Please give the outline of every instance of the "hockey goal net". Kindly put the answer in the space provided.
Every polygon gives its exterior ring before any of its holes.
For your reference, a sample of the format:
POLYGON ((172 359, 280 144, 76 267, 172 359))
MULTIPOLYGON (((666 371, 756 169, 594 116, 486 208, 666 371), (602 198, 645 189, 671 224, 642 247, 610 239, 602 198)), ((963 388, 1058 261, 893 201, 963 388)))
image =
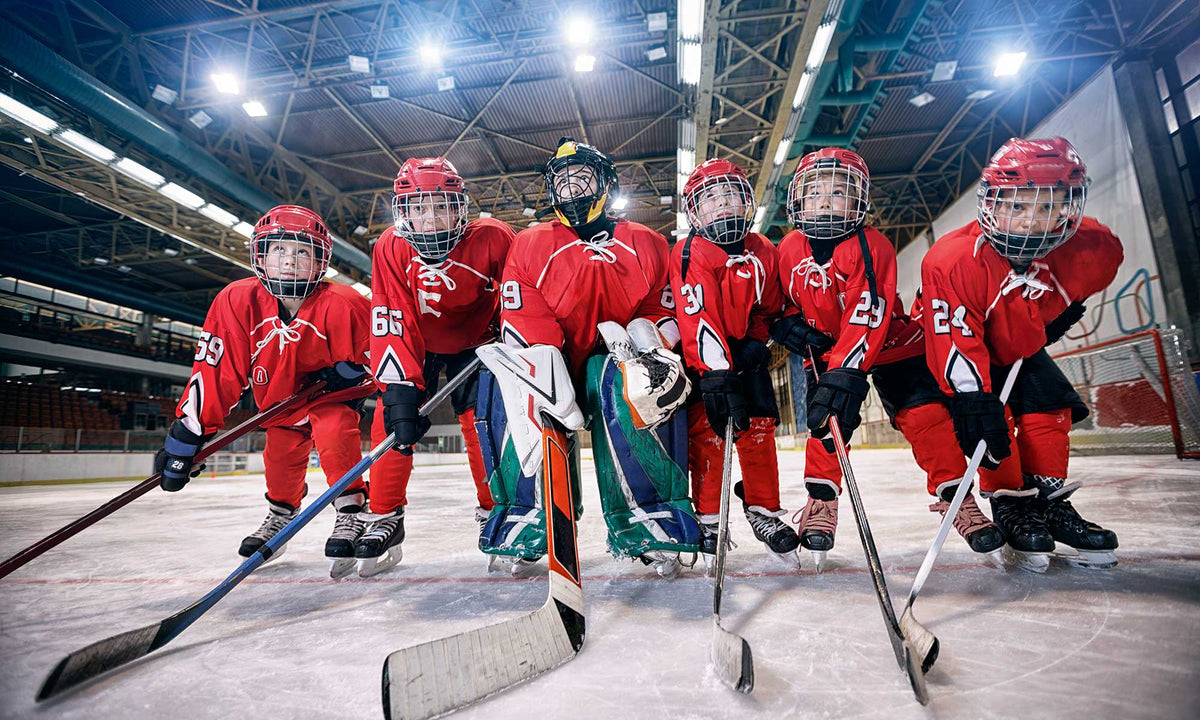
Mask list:
POLYGON ((1200 458, 1200 392, 1189 366, 1182 339, 1176 330, 1148 330, 1058 354, 1054 358, 1091 411, 1089 417, 1074 426, 1071 435, 1072 451, 1087 454, 1138 453, 1173 453, 1179 457, 1200 458))

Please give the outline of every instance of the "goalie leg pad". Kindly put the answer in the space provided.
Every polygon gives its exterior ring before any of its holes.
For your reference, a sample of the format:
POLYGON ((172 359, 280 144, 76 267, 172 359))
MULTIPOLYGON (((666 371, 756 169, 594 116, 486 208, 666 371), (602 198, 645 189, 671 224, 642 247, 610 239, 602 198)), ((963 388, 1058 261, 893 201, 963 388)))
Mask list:
POLYGON ((619 556, 640 556, 651 551, 694 552, 698 550, 699 528, 691 509, 686 476, 686 418, 680 412, 654 430, 637 429, 625 400, 622 373, 608 356, 595 356, 589 362, 587 368, 587 401, 592 420, 592 443, 610 551, 619 556))

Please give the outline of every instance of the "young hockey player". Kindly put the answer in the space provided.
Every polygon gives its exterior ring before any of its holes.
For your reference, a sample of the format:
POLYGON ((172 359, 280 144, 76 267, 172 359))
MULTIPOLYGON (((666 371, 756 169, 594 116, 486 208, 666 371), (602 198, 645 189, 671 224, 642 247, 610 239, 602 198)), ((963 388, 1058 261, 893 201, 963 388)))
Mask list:
POLYGON ((1086 417, 1088 410, 1044 349, 1082 317, 1084 301, 1111 283, 1124 256, 1120 242, 1107 228, 1083 214, 1088 182, 1085 165, 1067 140, 1059 137, 1042 140, 1011 139, 998 150, 982 173, 977 220, 938 239, 921 264, 928 366, 949 400, 955 431, 963 452, 970 455, 980 438, 988 442, 980 488, 990 497, 994 517, 1023 566, 1043 570, 1057 542, 1067 546, 1073 563, 1106 568, 1115 564, 1116 534, 1082 518, 1068 499, 1080 484, 1067 482, 1070 425, 1086 417), (994 393, 1017 358, 1026 358, 1009 401, 1009 417, 994 393), (1015 444, 1010 439, 1011 427, 1016 427, 1015 444))
POLYGON ((591 422, 593 445, 610 550, 616 555, 638 557, 665 576, 678 572, 680 552, 695 552, 698 532, 687 496, 682 417, 671 417, 687 390, 679 359, 667 350, 679 340, 668 283, 668 247, 662 236, 639 224, 611 218, 606 212, 618 185, 614 161, 592 147, 565 137, 543 172, 556 219, 519 232, 505 270, 502 289, 501 338, 508 346, 525 347, 525 366, 538 358, 563 372, 535 366, 529 372, 532 382, 546 382, 543 399, 521 397, 504 374, 497 372, 481 437, 493 474, 491 485, 496 502, 480 545, 486 552, 514 558, 514 568, 539 558, 546 550, 540 497, 535 487, 540 420, 532 409, 537 401, 564 408, 557 418, 572 430, 583 424, 572 397, 579 397, 591 422), (600 324, 616 323, 616 334, 628 326, 641 354, 617 364, 602 348, 600 324))
MULTIPOLYGON (((263 454, 269 510, 260 528, 243 540, 238 554, 248 558, 296 516, 307 489, 305 480, 310 450, 315 444, 328 484, 333 485, 362 458, 359 422, 362 399, 375 389, 363 384, 369 333, 368 301, 348 286, 324 281, 333 245, 324 222, 315 212, 302 207, 283 205, 272 209, 257 222, 251 240, 252 266, 257 277, 235 281, 218 293, 207 315, 194 360, 193 371, 162 450, 155 456, 155 470, 163 473, 162 488, 170 492, 182 489, 193 473, 193 458, 207 437, 219 430, 246 387, 251 387, 258 407, 264 409, 285 399, 318 378, 326 381, 325 392, 295 411, 271 422, 266 428, 266 443, 263 454)), ((333 502, 337 510, 334 532, 326 542, 325 554, 334 560, 333 575, 342 573, 364 524, 357 515, 366 505, 366 487, 360 478, 333 502)))
MULTIPOLYGON (((515 233, 503 222, 488 218, 468 222, 469 199, 462 178, 445 158, 407 159, 394 182, 393 211, 395 226, 386 230, 376 244, 373 257, 371 358, 375 377, 383 392, 372 426, 372 444, 380 443, 389 432, 397 433, 398 452, 385 455, 372 467, 370 493, 374 521, 360 539, 356 551, 362 574, 375 574, 400 562, 407 486, 413 465, 412 448, 429 427, 429 420, 418 416, 419 407, 436 389, 443 369, 448 379, 458 375, 475 358, 474 348, 496 339, 499 309, 499 280, 515 233)), ((475 519, 482 522, 493 507, 474 419, 479 380, 474 376, 451 394, 451 404, 459 419, 478 500, 475 519)))
MULTIPOLYGON (((789 186, 788 213, 795 228, 780 244, 782 286, 789 306, 771 332, 778 342, 806 359, 808 378, 808 427, 812 433, 805 450, 805 481, 809 496, 800 521, 801 543, 813 553, 819 570, 834 543, 842 476, 828 422, 836 416, 846 442, 861 422, 860 407, 868 392, 867 373, 872 373, 886 411, 911 444, 918 463, 926 472, 929 492, 942 499, 930 508, 943 514, 967 466, 957 447, 941 393, 925 366, 920 328, 905 315, 897 291, 896 256, 891 242, 866 222, 869 206, 869 170, 861 157, 849 150, 826 148, 803 157, 789 186)), ((954 525, 976 552, 991 553, 1004 544, 1003 536, 968 494, 954 525)))
POLYGON ((778 462, 774 434, 779 415, 768 367, 770 353, 766 343, 771 322, 777 318, 783 305, 778 276, 778 251, 765 237, 749 231, 756 205, 753 190, 742 168, 724 159, 709 159, 696 168, 683 188, 683 207, 692 230, 687 239, 673 247, 671 262, 671 287, 678 301, 676 311, 685 364, 698 378, 698 390, 688 408, 689 462, 696 510, 701 530, 701 553, 708 565, 716 552, 724 441, 727 423, 733 422, 743 480, 734 487, 755 537, 784 562, 798 567, 796 532, 780 517, 787 512, 780 508, 778 462))

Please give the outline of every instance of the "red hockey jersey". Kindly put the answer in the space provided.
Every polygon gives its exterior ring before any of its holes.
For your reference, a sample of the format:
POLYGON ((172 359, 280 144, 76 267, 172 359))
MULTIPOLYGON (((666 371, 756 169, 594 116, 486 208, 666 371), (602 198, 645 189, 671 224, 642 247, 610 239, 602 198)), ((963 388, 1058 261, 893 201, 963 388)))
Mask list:
POLYGON ((505 269, 502 289, 501 338, 522 345, 547 344, 562 348, 569 367, 577 376, 599 339, 598 323, 612 320, 623 326, 637 317, 650 319, 661 327, 674 323, 674 304, 668 284, 669 249, 664 237, 640 224, 620 219, 616 224, 613 237, 602 242, 583 242, 573 231, 555 220, 518 232, 505 269))
POLYGON ((389 227, 375 244, 372 263, 371 354, 373 373, 380 387, 394 383, 409 382, 424 390, 423 371, 426 353, 452 354, 493 341, 497 333, 500 279, 514 236, 512 229, 505 223, 491 218, 482 218, 469 222, 462 238, 446 259, 439 263, 426 263, 409 244, 389 227))
POLYGON ((1114 279, 1124 255, 1120 241, 1110 230, 1091 217, 1084 217, 1077 232, 1068 241, 1034 263, 1021 275, 989 244, 976 221, 945 235, 934 244, 922 261, 922 322, 925 329, 927 361, 944 392, 992 391, 990 365, 1004 366, 1034 354, 1046 344, 1045 325, 1062 313, 1071 302, 1082 301, 1105 288, 1114 279))
MULTIPOLYGON (((228 284, 215 298, 206 317, 195 356, 192 374, 175 414, 195 432, 206 434, 218 431, 246 388, 250 386, 260 411, 291 396, 309 381, 309 374, 343 361, 366 365, 369 336, 369 301, 349 286, 321 281, 289 323, 281 320, 279 302, 253 277, 228 284)), ((316 403, 339 402, 372 394, 372 387, 352 388, 320 397, 316 403)), ((309 404, 267 424, 271 426, 292 426, 305 420, 309 404)))
MULTIPOLYGON (((814 258, 811 243, 802 232, 796 229, 785 236, 779 245, 781 285, 788 304, 785 315, 802 313, 809 325, 835 339, 835 345, 826 357, 830 368, 845 367, 867 371, 875 365, 883 349, 902 335, 909 322, 897 293, 897 271, 896 256, 892 243, 875 228, 868 226, 863 229, 875 278, 876 302, 872 303, 871 290, 860 240, 856 233, 838 243, 828 261, 822 265, 814 258)), ((905 356, 919 354, 909 351, 905 356)))
POLYGON ((676 317, 681 337, 684 359, 687 366, 702 371, 731 369, 729 341, 751 338, 765 342, 769 336, 769 326, 782 312, 783 300, 779 285, 778 250, 764 237, 756 232, 746 235, 743 254, 731 256, 721 247, 699 236, 677 243, 672 250, 670 275, 672 292, 677 300, 676 317), (686 278, 684 274, 684 248, 688 249, 686 278))

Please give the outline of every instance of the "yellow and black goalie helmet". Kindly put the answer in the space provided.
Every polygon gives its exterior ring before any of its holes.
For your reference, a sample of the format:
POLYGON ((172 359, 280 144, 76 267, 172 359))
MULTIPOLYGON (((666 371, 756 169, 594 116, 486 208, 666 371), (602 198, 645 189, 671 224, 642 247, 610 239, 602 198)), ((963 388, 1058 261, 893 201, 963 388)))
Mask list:
POLYGON ((611 157, 586 144, 576 142, 573 138, 561 138, 555 156, 547 162, 543 170, 547 192, 558 219, 566 226, 577 228, 595 221, 604 215, 609 198, 617 193, 618 183, 616 167, 611 157))

